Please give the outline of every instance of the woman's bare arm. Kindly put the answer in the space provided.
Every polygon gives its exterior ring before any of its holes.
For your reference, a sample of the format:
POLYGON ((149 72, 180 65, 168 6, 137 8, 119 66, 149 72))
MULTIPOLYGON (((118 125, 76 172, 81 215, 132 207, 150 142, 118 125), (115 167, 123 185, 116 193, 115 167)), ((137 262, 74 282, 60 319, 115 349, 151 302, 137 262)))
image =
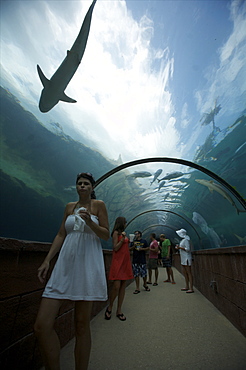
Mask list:
POLYGON ((41 266, 39 267, 38 272, 38 276, 39 280, 43 283, 44 282, 48 272, 50 266, 50 262, 55 255, 59 252, 61 248, 65 238, 66 237, 65 222, 68 215, 68 210, 70 206, 70 204, 68 204, 65 209, 65 210, 62 222, 59 230, 55 238, 54 239, 50 249, 48 253, 41 266))
POLYGON ((120 241, 118 241, 118 237, 119 235, 117 231, 114 231, 112 239, 113 239, 113 250, 117 252, 122 246, 124 242, 126 236, 124 232, 122 233, 122 237, 120 241))
POLYGON ((107 210, 104 202, 102 201, 97 200, 96 209, 97 207, 97 216, 99 221, 99 225, 97 224, 92 220, 90 215, 88 211, 82 211, 80 212, 80 216, 97 236, 102 239, 107 240, 109 239, 109 227, 107 210))

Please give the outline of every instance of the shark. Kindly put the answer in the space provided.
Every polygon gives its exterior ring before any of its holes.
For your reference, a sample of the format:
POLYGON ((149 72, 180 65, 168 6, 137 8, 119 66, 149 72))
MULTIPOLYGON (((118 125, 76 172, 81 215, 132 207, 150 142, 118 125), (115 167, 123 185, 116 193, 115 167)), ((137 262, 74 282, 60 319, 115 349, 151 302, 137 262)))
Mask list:
POLYGON ((67 96, 64 91, 78 68, 84 54, 89 34, 92 15, 93 10, 97 0, 94 0, 90 6, 85 17, 79 33, 75 41, 70 50, 67 51, 67 54, 64 60, 50 79, 50 80, 45 76, 41 69, 39 65, 37 65, 37 71, 43 86, 43 89, 41 93, 39 104, 39 108, 42 113, 45 113, 49 111, 60 101, 71 103, 75 103, 77 101, 67 96))
POLYGON ((230 195, 218 184, 211 180, 212 181, 210 181, 203 179, 195 179, 195 181, 202 185, 206 186, 210 191, 212 194, 214 190, 215 191, 221 195, 234 207, 235 207, 238 214, 241 212, 246 212, 245 210, 239 210, 230 195))
POLYGON ((195 212, 193 212, 193 214, 192 221, 199 226, 200 226, 201 230, 206 234, 208 234, 208 226, 206 221, 199 213, 195 212))
POLYGON ((221 245, 222 243, 220 238, 213 228, 209 227, 208 226, 208 230, 207 235, 210 240, 212 243, 213 247, 217 248, 221 247, 221 245))
POLYGON ((135 172, 132 174, 126 176, 127 178, 131 177, 136 178, 140 178, 149 177, 153 175, 150 172, 146 171, 141 171, 139 172, 135 172))
POLYGON ((169 197, 169 193, 170 192, 166 193, 163 199, 163 202, 167 201, 165 200, 169 197))
POLYGON ((153 179, 150 184, 151 186, 154 181, 155 183, 155 181, 162 172, 162 169, 158 169, 155 173, 153 179))
POLYGON ((236 234, 234 234, 237 238, 239 240, 240 244, 246 243, 246 236, 242 237, 236 234))
POLYGON ((162 178, 161 179, 157 179, 158 183, 159 182, 163 180, 169 180, 180 177, 184 175, 184 173, 177 171, 178 172, 174 172, 167 174, 162 178))
POLYGON ((164 186, 166 182, 165 180, 164 180, 159 183, 158 192, 163 186, 164 188, 164 186))

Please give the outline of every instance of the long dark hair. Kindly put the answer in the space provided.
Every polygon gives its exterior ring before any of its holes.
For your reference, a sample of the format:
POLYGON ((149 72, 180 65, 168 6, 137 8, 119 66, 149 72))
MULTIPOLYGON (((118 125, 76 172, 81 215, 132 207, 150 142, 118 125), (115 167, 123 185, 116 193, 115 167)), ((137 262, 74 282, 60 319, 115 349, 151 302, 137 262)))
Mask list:
MULTIPOLYGON (((83 173, 83 172, 78 174, 76 180, 76 184, 77 184, 80 178, 85 178, 90 181, 91 185, 92 185, 92 188, 94 186, 96 181, 95 180, 93 177, 94 176, 90 173, 83 173)), ((96 195, 94 189, 91 194, 91 199, 96 199, 96 195)))
POLYGON ((118 217, 115 221, 115 222, 111 235, 112 238, 114 231, 117 231, 119 233, 123 232, 125 229, 126 220, 125 217, 118 217))

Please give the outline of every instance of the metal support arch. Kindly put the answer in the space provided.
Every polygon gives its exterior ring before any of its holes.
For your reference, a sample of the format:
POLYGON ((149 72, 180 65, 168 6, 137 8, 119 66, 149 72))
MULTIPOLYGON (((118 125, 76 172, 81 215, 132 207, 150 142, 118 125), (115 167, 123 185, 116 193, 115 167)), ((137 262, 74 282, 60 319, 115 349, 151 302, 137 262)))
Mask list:
POLYGON ((202 245, 200 236, 197 231, 195 227, 184 217, 177 213, 169 210, 161 209, 154 209, 152 210, 148 210, 141 213, 134 217, 127 223, 126 228, 131 224, 131 222, 140 216, 147 213, 154 212, 164 212, 171 213, 177 216, 182 218, 183 219, 190 225, 197 235, 199 240, 200 245, 202 245))
POLYGON ((140 232, 142 232, 142 234, 147 230, 153 227, 165 227, 170 229, 174 231, 176 231, 176 228, 173 227, 168 225, 162 224, 154 224, 149 226, 140 232))
POLYGON ((177 158, 161 157, 152 157, 154 158, 149 158, 141 159, 129 162, 126 163, 119 166, 108 172, 97 180, 95 184, 95 188, 97 186, 106 179, 116 173, 126 168, 140 164, 155 162, 167 162, 185 165, 186 166, 194 168, 206 174, 211 177, 217 181, 229 190, 229 192, 233 194, 237 199, 246 211, 246 202, 238 192, 229 184, 223 179, 211 171, 193 162, 182 159, 177 158))

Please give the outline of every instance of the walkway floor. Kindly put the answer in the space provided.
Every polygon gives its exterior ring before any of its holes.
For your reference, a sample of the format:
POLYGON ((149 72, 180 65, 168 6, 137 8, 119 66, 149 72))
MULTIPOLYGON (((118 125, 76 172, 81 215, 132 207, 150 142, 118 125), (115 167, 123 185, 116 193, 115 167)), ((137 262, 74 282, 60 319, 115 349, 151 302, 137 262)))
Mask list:
MULTIPOLYGON (((193 295, 180 291, 184 284, 184 278, 178 271, 174 269, 176 285, 162 282, 166 279, 165 268, 159 268, 159 277, 158 286, 150 286, 151 291, 147 292, 142 289, 140 294, 134 295, 135 283, 127 287, 123 310, 127 320, 123 323, 116 317, 114 308, 112 317, 110 321, 104 320, 104 311, 100 312, 91 322, 92 336, 92 349, 89 370, 138 370, 142 369, 155 370, 174 370, 178 369, 187 370, 246 370, 246 339, 197 289, 193 295)), ((74 370, 73 359, 73 349, 74 341, 72 340, 63 349, 61 355, 61 370, 74 370)))

